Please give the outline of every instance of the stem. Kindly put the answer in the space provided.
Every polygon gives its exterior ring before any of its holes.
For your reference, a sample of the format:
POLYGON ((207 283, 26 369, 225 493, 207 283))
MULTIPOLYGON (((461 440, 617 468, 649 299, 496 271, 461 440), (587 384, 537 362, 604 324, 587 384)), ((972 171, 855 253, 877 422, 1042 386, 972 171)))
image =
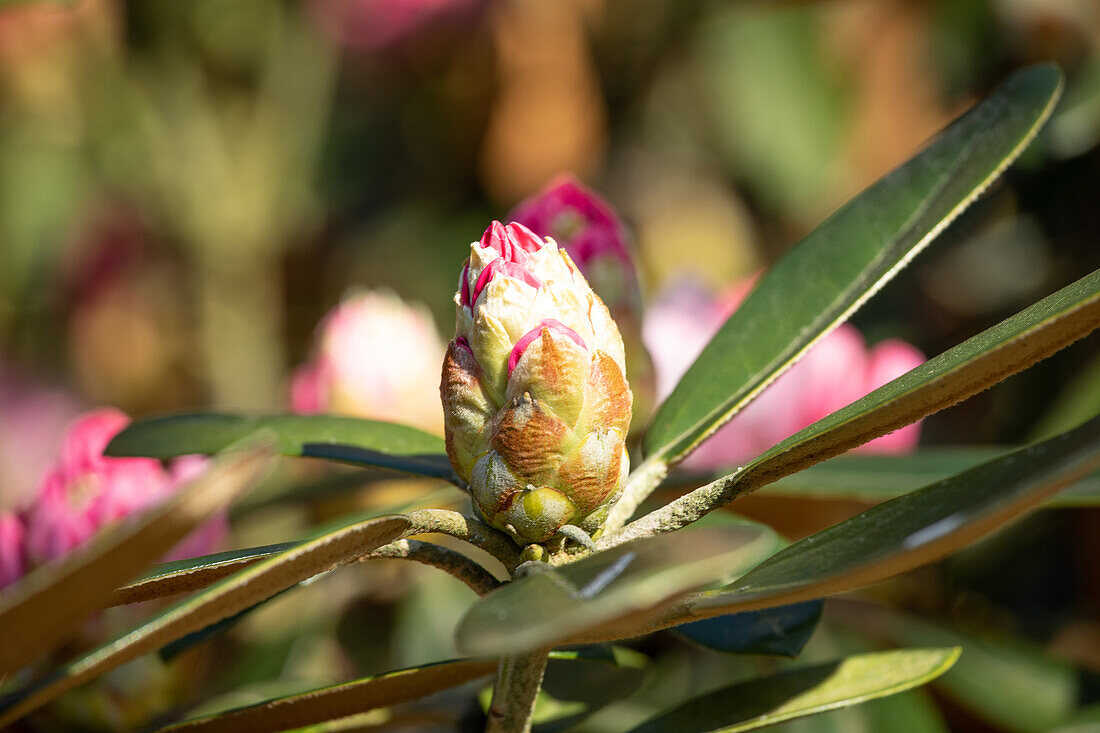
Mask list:
POLYGON ((603 526, 603 533, 607 535, 613 533, 623 527, 640 505, 660 484, 668 472, 668 464, 652 457, 642 462, 628 477, 621 497, 611 509, 603 526))
POLYGON ((408 512, 405 516, 412 520, 414 527, 406 535, 433 533, 445 534, 462 540, 480 548, 496 558, 511 572, 520 564, 520 550, 507 536, 487 526, 475 517, 450 510, 438 509, 424 509, 408 512))
POLYGON ((549 650, 543 649, 514 656, 502 657, 499 662, 486 729, 486 733, 526 733, 530 731, 535 703, 541 684, 547 661, 549 650))
POLYGON ((603 535, 597 543, 599 550, 605 550, 631 540, 680 529, 696 521, 712 511, 722 507, 754 488, 741 481, 743 468, 736 472, 700 487, 612 533, 603 535))
POLYGON ((470 558, 456 551, 430 543, 403 539, 391 543, 380 548, 361 558, 361 562, 373 559, 406 559, 415 561, 441 569, 462 581, 480 596, 484 595, 502 585, 491 573, 470 558))

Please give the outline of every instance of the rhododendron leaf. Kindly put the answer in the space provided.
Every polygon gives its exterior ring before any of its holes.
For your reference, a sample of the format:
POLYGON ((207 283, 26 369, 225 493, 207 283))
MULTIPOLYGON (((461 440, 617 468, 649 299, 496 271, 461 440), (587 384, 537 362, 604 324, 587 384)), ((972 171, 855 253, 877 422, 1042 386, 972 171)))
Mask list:
POLYGON ((299 544, 247 568, 188 598, 103 646, 62 666, 46 676, 0 699, 0 728, 39 707, 67 690, 148 652, 154 651, 177 639, 210 626, 302 581, 366 554, 408 533, 413 525, 409 518, 398 515, 380 517, 352 524, 299 544))
POLYGON ((793 473, 958 402, 1025 368, 1100 327, 1100 273, 1099 269, 1009 318, 917 367, 853 403, 805 428, 750 462, 735 481, 747 491, 793 473))
POLYGON ((133 422, 113 439, 105 453, 112 456, 139 456, 165 459, 182 455, 216 453, 261 428, 274 434, 279 452, 285 455, 325 458, 358 465, 374 466, 451 480, 452 474, 442 438, 405 425, 350 417, 303 415, 246 416, 242 415, 200 413, 162 416, 133 422))
POLYGON ((672 462, 680 459, 748 403, 807 350, 865 302, 964 210, 1023 150, 1049 116, 1062 88, 1062 75, 1053 65, 1040 65, 1021 70, 1002 84, 992 95, 949 126, 917 156, 864 191, 821 224, 767 272, 753 292, 721 328, 657 412, 645 437, 645 451, 651 459, 672 462))
MULTIPOLYGON (((902 455, 853 453, 842 455, 812 466, 760 489, 762 495, 826 501, 854 501, 875 504, 907 493, 923 486, 975 467, 1014 450, 1007 446, 981 446, 977 447, 937 447, 922 449, 910 454, 902 455)), ((1100 473, 1092 473, 1043 503, 1048 507, 1085 507, 1100 505, 1100 473)))
POLYGON ((205 733, 247 731, 258 733, 283 730, 316 724, 410 701, 490 675, 496 670, 497 659, 464 659, 436 663, 394 671, 350 682, 317 689, 300 694, 270 700, 214 715, 187 720, 161 730, 184 732, 201 731, 205 733))
POLYGON ((775 551, 779 541, 777 534, 760 525, 745 523, 737 526, 696 529, 626 543, 607 551, 596 553, 559 568, 539 564, 529 575, 506 585, 477 601, 461 621, 456 633, 459 649, 480 654, 501 654, 549 646, 567 637, 637 611, 659 607, 685 593, 742 573, 775 551))
POLYGON ((750 611, 711 618, 678 626, 673 630, 678 634, 706 647, 727 653, 797 657, 811 637, 819 622, 823 611, 824 601, 812 600, 786 606, 750 611))
POLYGON ((733 732, 751 730, 806 716, 846 707, 920 686, 938 677, 951 668, 960 655, 960 648, 906 649, 855 655, 832 662, 787 670, 773 675, 752 679, 722 688, 691 700, 632 729, 632 733, 688 733, 710 731, 733 732))
POLYGON ((878 505, 854 517, 786 547, 725 590, 703 593, 691 603, 693 612, 707 616, 786 604, 843 592, 899 574, 949 554, 1004 525, 1058 491, 1100 467, 1100 416, 1079 427, 1049 440, 1013 452, 965 472, 878 505))
POLYGON ((66 559, 33 572, 16 585, 6 589, 0 602, 0 674, 14 670, 51 650, 66 639, 95 609, 101 607, 116 587, 138 573, 258 480, 270 465, 271 450, 266 447, 253 447, 242 452, 221 457, 203 473, 148 510, 99 533, 86 548, 76 550, 66 559))

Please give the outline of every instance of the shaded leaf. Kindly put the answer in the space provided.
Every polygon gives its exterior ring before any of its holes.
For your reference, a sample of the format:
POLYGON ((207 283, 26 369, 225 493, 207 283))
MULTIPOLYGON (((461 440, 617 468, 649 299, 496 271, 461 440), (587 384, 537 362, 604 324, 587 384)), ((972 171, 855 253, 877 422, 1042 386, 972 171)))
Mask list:
POLYGON ((182 455, 216 453, 261 428, 275 435, 278 451, 284 455, 325 458, 351 464, 373 466, 451 480, 453 476, 445 451, 444 439, 409 426, 359 418, 318 415, 289 415, 251 416, 224 414, 196 413, 163 416, 134 422, 115 437, 107 447, 106 454, 113 456, 144 456, 164 459, 182 455))
POLYGON ((187 599, 105 645, 57 669, 48 675, 0 699, 0 726, 5 725, 44 704, 67 690, 135 658, 233 615, 301 581, 354 559, 403 536, 412 526, 411 520, 402 516, 387 516, 356 523, 300 544, 226 578, 210 588, 187 599))
POLYGON ((170 550, 174 545, 261 477, 270 465, 271 450, 266 447, 253 449, 219 458, 201 475, 168 496, 149 510, 98 533, 89 546, 74 552, 63 562, 42 567, 5 592, 0 605, 0 674, 14 670, 51 650, 66 639, 95 609, 101 607, 114 589, 170 550))
POLYGON ((1055 66, 1041 65, 1018 71, 985 100, 953 123, 917 156, 873 185, 827 219, 770 269, 753 292, 721 328, 657 412, 645 437, 645 450, 651 460, 677 461, 747 404, 812 345, 847 318, 923 248, 964 209, 1018 156, 1049 116, 1062 88, 1062 76, 1055 66))
POLYGON ((1058 437, 1012 452, 978 467, 884 503, 785 548, 737 581, 732 589, 703 594, 692 606, 709 616, 744 609, 769 607, 837 593, 881 580, 923 565, 969 544, 1010 521, 1059 490, 1100 467, 1100 416, 1058 437))
POLYGON ((744 572, 774 551, 779 541, 774 533, 758 525, 747 524, 692 530, 630 542, 555 569, 547 565, 534 565, 536 572, 502 587, 476 602, 461 621, 456 633, 460 650, 481 654, 513 653, 548 646, 582 630, 642 609, 653 608, 689 591, 744 572))
POLYGON ((850 656, 838 661, 795 669, 729 686, 694 699, 633 729, 633 733, 645 733, 709 731, 745 731, 890 695, 922 685, 946 672, 959 657, 959 648, 931 649, 907 649, 850 656))
POLYGON ((820 620, 824 605, 822 600, 811 600, 785 606, 726 615, 685 624, 675 627, 674 632, 708 648, 729 653, 797 657, 811 637, 820 620))
POLYGON ((409 701, 489 675, 496 670, 496 659, 467 659, 437 663, 396 671, 343 684, 322 688, 301 694, 271 700, 207 717, 184 721, 163 729, 169 731, 235 732, 246 730, 258 733, 283 730, 332 720, 409 701))

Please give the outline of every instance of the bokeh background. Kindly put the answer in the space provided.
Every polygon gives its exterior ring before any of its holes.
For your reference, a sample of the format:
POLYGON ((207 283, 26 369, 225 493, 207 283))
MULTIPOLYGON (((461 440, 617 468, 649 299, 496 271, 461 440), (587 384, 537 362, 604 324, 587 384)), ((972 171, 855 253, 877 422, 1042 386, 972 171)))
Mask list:
MULTIPOLYGON (((77 0, 0 6, 0 501, 17 504, 37 481, 33 456, 52 456, 65 423, 80 408, 108 404, 135 415, 196 408, 286 410, 292 369, 308 358, 318 321, 353 288, 386 288, 425 305, 444 335, 452 328, 455 278, 471 239, 558 173, 571 172, 604 195, 630 226, 647 298, 688 277, 715 294, 773 261, 847 198, 913 154, 924 141, 1020 65, 1055 59, 1068 75, 1065 99, 1023 160, 853 320, 870 341, 900 336, 932 356, 1100 266, 1100 6, 1092 0, 836 0, 829 2, 678 2, 674 0, 77 0)), ((1011 637, 1059 669, 1076 706, 1098 701, 1100 687, 1100 509, 1045 510, 973 549, 892 583, 882 593, 911 612, 952 628, 1011 637)), ((446 657, 451 609, 465 603, 463 588, 418 567, 348 575, 330 602, 278 600, 240 634, 264 652, 194 660, 185 694, 200 698, 205 685, 259 695, 446 657)), ((988 392, 924 421, 922 446, 1019 443, 1065 428, 1100 410, 1100 344, 1093 336, 988 392)), ((1040 730, 1048 721, 993 720, 949 693, 934 692, 939 721, 952 730, 1040 730)), ((235 523, 235 545, 282 541, 314 518, 282 508, 235 523)), ((805 503, 755 507, 794 536, 856 508, 805 503)))

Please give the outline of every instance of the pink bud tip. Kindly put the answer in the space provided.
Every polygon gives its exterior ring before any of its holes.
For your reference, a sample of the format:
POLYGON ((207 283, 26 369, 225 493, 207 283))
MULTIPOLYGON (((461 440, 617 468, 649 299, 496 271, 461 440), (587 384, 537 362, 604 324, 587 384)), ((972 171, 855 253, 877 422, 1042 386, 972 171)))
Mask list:
POLYGON ((570 338, 583 349, 587 349, 585 342, 574 330, 554 319, 544 319, 536 326, 519 339, 509 355, 508 368, 509 378, 522 355, 533 340, 541 335, 541 332, 545 329, 562 333, 570 338))
POLYGON ((512 222, 507 227, 516 245, 523 251, 532 253, 538 251, 543 245, 543 240, 529 228, 518 222, 512 222))
POLYGON ((471 347, 465 336, 460 336, 455 339, 455 344, 456 346, 465 350, 473 357, 473 352, 471 347))
POLYGON ((471 305, 476 302, 482 292, 496 273, 500 273, 522 281, 537 290, 543 286, 543 282, 521 264, 512 261, 508 261, 503 257, 499 257, 490 262, 481 272, 475 285, 472 296, 471 305))
POLYGON ((460 295, 460 304, 464 306, 472 306, 470 296, 470 292, 468 279, 469 273, 469 261, 468 258, 464 265, 461 276, 460 295))

